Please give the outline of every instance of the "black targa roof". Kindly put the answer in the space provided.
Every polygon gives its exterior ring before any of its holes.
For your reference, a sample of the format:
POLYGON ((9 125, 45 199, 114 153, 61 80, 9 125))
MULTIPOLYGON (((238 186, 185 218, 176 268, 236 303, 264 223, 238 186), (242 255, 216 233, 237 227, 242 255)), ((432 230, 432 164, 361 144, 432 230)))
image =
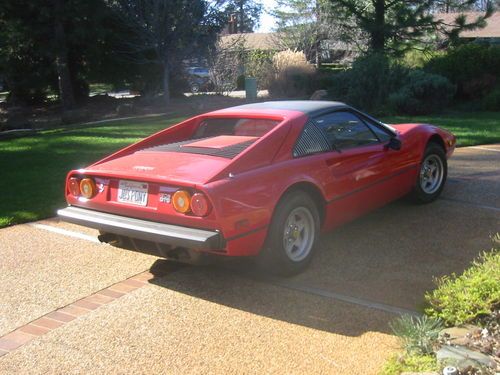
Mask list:
MULTIPOLYGON (((362 117, 368 118, 387 130, 394 135, 397 134, 395 129, 388 125, 383 123, 375 118, 352 107, 344 103, 335 101, 294 100, 288 100, 286 101, 271 101, 248 104, 227 108, 220 111, 231 110, 251 110, 255 111, 268 109, 275 110, 288 110, 302 112, 311 117, 317 116, 332 111, 344 109, 348 109, 356 113, 362 117)), ((220 112, 215 110, 215 113, 220 112)))
POLYGON ((289 100, 287 101, 271 101, 249 104, 233 107, 227 109, 243 109, 256 110, 263 109, 286 110, 298 111, 310 115, 314 115, 327 110, 332 110, 346 108, 351 108, 342 102, 328 101, 293 100, 289 100))

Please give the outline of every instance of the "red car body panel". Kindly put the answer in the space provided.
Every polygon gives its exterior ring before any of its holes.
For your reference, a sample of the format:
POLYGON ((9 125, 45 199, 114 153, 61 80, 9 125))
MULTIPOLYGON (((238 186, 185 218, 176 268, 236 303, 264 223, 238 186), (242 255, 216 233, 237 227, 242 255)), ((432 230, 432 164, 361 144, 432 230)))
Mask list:
MULTIPOLYGON (((293 158, 292 150, 309 116, 302 111, 270 109, 248 109, 236 107, 210 113, 190 119, 153 135, 97 162, 87 168, 69 172, 65 197, 69 205, 162 223, 219 231, 225 240, 223 248, 211 250, 216 253, 232 256, 256 255, 263 246, 275 207, 285 192, 297 186, 314 191, 321 200, 322 231, 330 230, 367 212, 409 193, 415 184, 424 151, 429 140, 434 139, 444 146, 447 156, 451 155, 455 146, 455 137, 450 133, 434 126, 423 124, 401 124, 393 126, 401 143, 401 150, 395 150, 382 143, 341 151, 333 151, 293 158), (274 120, 280 123, 232 159, 215 156, 174 152, 158 152, 143 149, 167 143, 183 141, 192 136, 200 122, 208 118, 249 118, 274 120), (172 193, 182 187, 205 193, 213 207, 207 217, 179 213, 171 205, 160 201, 160 193, 172 193), (149 195, 146 207, 117 202, 118 180, 128 180, 148 183, 149 195), (83 199, 70 194, 69 179, 74 176, 94 177, 100 191, 93 199, 83 199)), ((208 140, 192 140, 197 147, 216 149, 252 138, 246 135, 208 140)))

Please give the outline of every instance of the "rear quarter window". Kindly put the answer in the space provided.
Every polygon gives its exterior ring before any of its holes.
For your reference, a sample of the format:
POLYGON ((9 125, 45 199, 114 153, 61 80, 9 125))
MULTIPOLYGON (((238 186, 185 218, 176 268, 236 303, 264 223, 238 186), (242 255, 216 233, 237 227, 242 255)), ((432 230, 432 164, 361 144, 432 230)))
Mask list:
POLYGON ((275 120, 261 119, 235 118, 218 119, 215 118, 211 119, 206 119, 201 122, 193 135, 192 139, 195 139, 227 135, 257 137, 261 137, 266 134, 279 124, 279 121, 275 120))

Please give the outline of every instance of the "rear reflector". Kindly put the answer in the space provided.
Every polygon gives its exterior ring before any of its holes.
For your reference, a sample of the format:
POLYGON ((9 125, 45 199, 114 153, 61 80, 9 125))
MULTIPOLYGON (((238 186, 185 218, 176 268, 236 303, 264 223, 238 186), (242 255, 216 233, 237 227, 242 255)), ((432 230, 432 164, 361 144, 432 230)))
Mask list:
POLYGON ((209 202, 207 198, 204 194, 200 193, 196 193, 192 196, 191 201, 191 209, 194 215, 202 217, 207 215, 210 211, 210 206, 209 202))

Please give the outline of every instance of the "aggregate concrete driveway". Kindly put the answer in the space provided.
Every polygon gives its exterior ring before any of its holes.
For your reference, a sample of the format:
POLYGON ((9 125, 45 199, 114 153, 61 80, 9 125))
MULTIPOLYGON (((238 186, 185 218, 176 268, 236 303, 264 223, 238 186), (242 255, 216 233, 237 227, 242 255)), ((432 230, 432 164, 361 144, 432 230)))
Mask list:
POLYGON ((210 267, 179 267, 152 256, 127 251, 96 243, 93 230, 59 222, 55 219, 0 229, 0 373, 184 373, 329 373, 334 374, 377 373, 385 360, 398 348, 386 324, 399 313, 418 310, 424 292, 433 287, 433 278, 453 272, 461 272, 479 252, 490 248, 489 236, 500 230, 500 144, 458 149, 450 161, 449 179, 441 199, 429 205, 416 206, 404 201, 396 202, 323 237, 320 250, 307 272, 290 279, 263 279, 249 272, 246 262, 232 262, 210 267), (53 329, 35 325, 42 320, 53 329))

